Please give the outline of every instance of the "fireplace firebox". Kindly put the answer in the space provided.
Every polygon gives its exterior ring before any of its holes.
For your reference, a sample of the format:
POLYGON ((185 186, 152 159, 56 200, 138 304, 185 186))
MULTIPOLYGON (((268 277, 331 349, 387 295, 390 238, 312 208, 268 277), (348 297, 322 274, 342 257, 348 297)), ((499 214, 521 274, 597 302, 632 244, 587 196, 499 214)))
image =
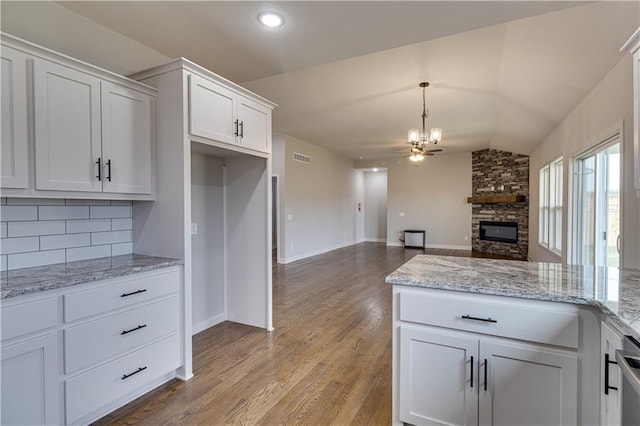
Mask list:
POLYGON ((493 241, 517 244, 518 242, 518 224, 514 222, 481 221, 479 223, 479 239, 482 240, 493 241))

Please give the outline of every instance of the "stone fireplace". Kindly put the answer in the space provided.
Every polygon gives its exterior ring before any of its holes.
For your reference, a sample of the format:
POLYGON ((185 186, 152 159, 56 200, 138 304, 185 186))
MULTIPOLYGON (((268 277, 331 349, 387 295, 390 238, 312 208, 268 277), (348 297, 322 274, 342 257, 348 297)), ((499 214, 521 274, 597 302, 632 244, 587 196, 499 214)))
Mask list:
POLYGON ((529 180, 529 156, 491 149, 472 152, 472 194, 468 201, 472 203, 472 251, 495 254, 524 260, 528 258, 529 180))

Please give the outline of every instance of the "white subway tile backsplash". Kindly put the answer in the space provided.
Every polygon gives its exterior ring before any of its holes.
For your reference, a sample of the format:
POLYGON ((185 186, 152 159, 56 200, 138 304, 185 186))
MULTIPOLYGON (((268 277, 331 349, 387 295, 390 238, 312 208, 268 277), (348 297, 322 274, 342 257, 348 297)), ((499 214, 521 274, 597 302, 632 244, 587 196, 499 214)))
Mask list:
POLYGON ((91 259, 111 256, 111 245, 102 245, 98 246, 92 246, 88 247, 72 248, 66 249, 66 256, 67 262, 71 262, 75 261, 91 259))
POLYGON ((47 236, 40 236, 40 249, 43 250, 89 246, 92 244, 89 232, 84 234, 71 234, 47 236))
POLYGON ((26 253, 8 255, 7 268, 11 270, 60 263, 65 263, 65 250, 52 250, 50 251, 41 251, 26 253))
POLYGON ((15 253, 34 252, 40 250, 39 243, 39 237, 23 237, 21 238, 5 238, 0 240, 0 254, 6 255, 15 253))
POLYGON ((122 231, 100 232, 91 234, 91 244, 93 245, 108 244, 130 242, 132 239, 130 230, 124 230, 122 231))
POLYGON ((123 200, 82 200, 2 198, 0 200, 0 229, 1 233, 0 250, 1 270, 8 270, 105 257, 115 255, 132 254, 133 248, 132 201, 123 200))
POLYGON ((17 222, 8 222, 8 237, 35 236, 47 235, 64 234, 65 232, 65 221, 21 221, 17 222))
POLYGON ((38 219, 37 212, 37 206, 7 206, 9 205, 0 207, 0 221, 15 221, 36 220, 38 219))
POLYGON ((130 254, 133 253, 133 245, 130 241, 129 243, 124 243, 114 244, 110 247, 112 247, 112 256, 122 255, 126 254, 130 254))
POLYGON ((111 230, 111 219, 92 219, 88 220, 66 220, 66 230, 67 234, 78 233, 107 231, 111 230))
POLYGON ((7 205, 37 206, 42 205, 64 205, 66 200, 62 199, 53 199, 31 198, 7 198, 7 205))
POLYGON ((90 206, 90 216, 92 219, 97 218, 128 218, 132 216, 131 211, 133 206, 90 206))
POLYGON ((39 220, 49 220, 72 219, 89 219, 89 206, 38 206, 38 216, 39 220))
POLYGON ((111 204, 110 200, 72 200, 68 199, 67 201, 66 199, 66 205, 69 206, 88 206, 92 205, 97 206, 107 206, 111 205, 111 204))
POLYGON ((112 219, 111 222, 112 223, 111 230, 115 231, 120 230, 131 230, 132 228, 132 221, 131 217, 126 219, 112 219))

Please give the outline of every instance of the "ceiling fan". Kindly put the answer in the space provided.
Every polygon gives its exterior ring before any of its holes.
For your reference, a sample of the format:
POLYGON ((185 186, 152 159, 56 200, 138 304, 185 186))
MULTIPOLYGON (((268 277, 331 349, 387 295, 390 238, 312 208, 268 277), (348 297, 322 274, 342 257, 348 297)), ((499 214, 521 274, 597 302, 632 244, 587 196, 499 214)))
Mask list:
POLYGON ((431 156, 435 155, 435 153, 444 151, 441 149, 426 149, 426 144, 416 143, 412 143, 411 146, 410 153, 404 157, 408 157, 412 161, 416 162, 424 160, 424 156, 431 156))

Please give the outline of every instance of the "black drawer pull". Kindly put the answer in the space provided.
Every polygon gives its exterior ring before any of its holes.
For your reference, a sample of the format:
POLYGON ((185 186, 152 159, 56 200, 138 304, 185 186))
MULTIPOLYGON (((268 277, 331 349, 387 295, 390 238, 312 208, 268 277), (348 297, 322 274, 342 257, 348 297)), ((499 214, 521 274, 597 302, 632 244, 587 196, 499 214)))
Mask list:
POLYGON ((604 375, 604 391, 605 395, 609 395, 609 390, 618 390, 618 388, 613 386, 609 386, 609 375, 610 377, 609 368, 609 364, 613 364, 617 365, 618 363, 610 360, 610 357, 608 353, 605 353, 604 375))
POLYGON ((124 380, 128 378, 141 372, 146 369, 147 369, 146 365, 145 367, 140 367, 135 371, 131 373, 127 374, 124 374, 121 379, 122 380, 124 380))
POLYGON ((142 289, 129 293, 124 293, 119 297, 126 297, 137 294, 142 293, 147 291, 146 289, 142 289))
POLYGON ((101 158, 99 157, 95 164, 99 165, 98 166, 98 174, 96 177, 98 181, 101 181, 102 179, 102 175, 101 171, 102 167, 101 158))
POLYGON ((121 335, 125 335, 127 334, 141 329, 147 327, 147 325, 145 324, 141 325, 139 325, 136 327, 129 330, 122 331, 121 334, 121 335))
POLYGON ((486 358, 484 361, 484 391, 487 391, 487 387, 488 369, 488 361, 486 358))
POLYGON ((479 321, 493 323, 497 323, 497 320, 495 320, 489 317, 490 318, 483 318, 475 317, 468 315, 462 315, 461 319, 465 319, 479 321))
POLYGON ((472 355, 470 358, 470 387, 473 388, 474 386, 473 378, 474 372, 474 358, 472 355))

